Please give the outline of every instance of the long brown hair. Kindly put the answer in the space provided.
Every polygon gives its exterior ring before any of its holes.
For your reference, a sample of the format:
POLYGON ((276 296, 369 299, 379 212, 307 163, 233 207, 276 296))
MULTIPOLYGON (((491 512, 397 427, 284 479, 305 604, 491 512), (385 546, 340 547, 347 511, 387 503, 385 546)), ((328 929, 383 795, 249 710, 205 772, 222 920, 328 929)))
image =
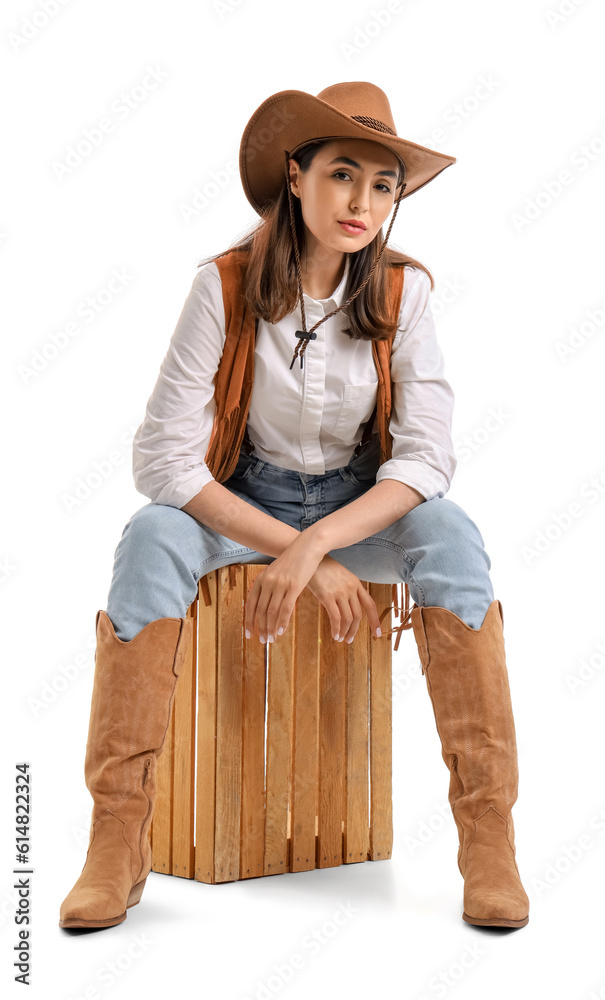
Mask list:
MULTIPOLYGON (((248 252, 250 256, 247 266, 244 294, 246 304, 253 314, 275 325, 295 308, 299 295, 295 258, 289 214, 288 183, 284 174, 284 183, 276 199, 267 209, 263 218, 226 250, 197 263, 202 266, 235 250, 248 252)), ((345 332, 351 339, 387 340, 398 318, 387 313, 387 268, 409 264, 426 272, 434 290, 434 281, 431 273, 424 264, 387 245, 372 276, 364 288, 345 310, 350 326, 345 332)), ((344 295, 345 301, 361 285, 370 270, 385 238, 381 227, 372 242, 360 250, 350 253, 350 267, 344 295)), ((312 141, 291 155, 304 173, 309 169, 314 157, 326 140, 312 141)), ((305 230, 299 198, 294 203, 294 215, 297 239, 302 253, 305 245, 305 230)), ((404 177, 400 169, 396 187, 403 183, 404 177)))

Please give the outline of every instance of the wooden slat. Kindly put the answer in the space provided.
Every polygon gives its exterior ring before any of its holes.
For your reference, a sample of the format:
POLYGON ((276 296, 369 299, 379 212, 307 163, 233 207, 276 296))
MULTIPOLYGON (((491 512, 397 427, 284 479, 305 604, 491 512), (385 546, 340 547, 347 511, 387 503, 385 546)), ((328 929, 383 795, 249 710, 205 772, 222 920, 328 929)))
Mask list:
POLYGON ((173 755, 174 792, 173 797, 172 874, 192 879, 194 864, 194 802, 195 780, 195 716, 197 641, 197 598, 187 610, 187 617, 194 620, 193 635, 189 650, 184 660, 176 687, 173 711, 174 716, 173 755))
POLYGON ((289 870, 288 839, 287 821, 288 817, 288 806, 291 796, 292 735, 293 731, 292 709, 293 673, 292 667, 294 646, 292 623, 285 633, 268 646, 266 783, 265 843, 264 874, 275 874, 289 870))
POLYGON ((348 647, 346 699, 347 727, 346 750, 346 808, 344 832, 344 863, 362 862, 368 859, 369 849, 369 674, 371 651, 370 633, 367 618, 364 614, 353 642, 348 647))
MULTIPOLYGON (((250 640, 244 640, 243 679, 243 712, 242 731, 243 735, 240 870, 240 878, 258 877, 264 875, 265 795, 265 720, 266 698, 266 647, 259 642, 256 632, 250 640)), ((267 566, 259 564, 244 564, 242 568, 244 573, 244 603, 256 578, 267 566)))
POLYGON ((236 880, 240 877, 240 841, 242 754, 243 601, 243 573, 235 565, 218 568, 218 652, 216 746, 216 802, 214 876, 216 882, 236 880))
MULTIPOLYGON (((392 743, 392 691, 391 668, 391 637, 384 636, 378 639, 371 639, 372 649, 370 679, 370 860, 384 860, 391 857, 393 837, 392 820, 392 772, 391 765, 392 743)), ((390 609, 392 599, 391 585, 370 583, 370 590, 380 616, 386 608, 390 609)), ((391 629, 391 610, 380 622, 383 633, 391 629)))
POLYGON ((197 704, 198 710, 196 744, 197 760, 195 836, 195 879, 209 883, 214 882, 215 814, 216 748, 217 646, 217 580, 216 571, 212 571, 200 580, 198 592, 198 665, 197 704), (204 589, 208 590, 211 604, 207 606, 204 599, 204 589))
POLYGON ((291 824, 291 871, 311 870, 316 867, 316 821, 318 805, 319 673, 319 601, 306 587, 299 596, 290 629, 294 624, 293 729, 293 742, 291 824))
POLYGON ((347 644, 335 641, 332 637, 329 617, 324 607, 320 603, 320 649, 319 724, 318 864, 319 868, 337 866, 342 863, 343 845, 344 796, 345 778, 346 676, 347 650, 342 648, 347 644))

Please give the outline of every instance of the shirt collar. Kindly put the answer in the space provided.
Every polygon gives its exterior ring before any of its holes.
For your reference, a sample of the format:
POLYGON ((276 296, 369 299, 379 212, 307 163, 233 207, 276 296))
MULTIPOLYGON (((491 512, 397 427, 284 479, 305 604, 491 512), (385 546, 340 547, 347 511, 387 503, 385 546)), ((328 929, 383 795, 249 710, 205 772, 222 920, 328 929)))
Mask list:
POLYGON ((332 303, 334 303, 333 309, 339 307, 344 300, 344 294, 347 282, 350 265, 350 255, 348 252, 345 256, 345 267, 342 279, 332 295, 328 299, 316 300, 303 292, 304 300, 310 302, 321 303, 327 306, 332 303))

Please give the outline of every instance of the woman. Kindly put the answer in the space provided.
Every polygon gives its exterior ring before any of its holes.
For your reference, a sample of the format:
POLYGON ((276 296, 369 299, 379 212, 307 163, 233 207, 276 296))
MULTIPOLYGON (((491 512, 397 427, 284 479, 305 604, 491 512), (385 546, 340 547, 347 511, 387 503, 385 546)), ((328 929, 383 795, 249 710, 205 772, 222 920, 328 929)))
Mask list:
POLYGON ((399 203, 456 160, 398 137, 386 94, 372 83, 340 83, 314 95, 285 90, 266 99, 247 124, 240 147, 240 170, 245 193, 263 221, 240 243, 209 261, 195 277, 133 446, 135 487, 152 501, 133 514, 117 547, 107 609, 97 613, 97 650, 85 774, 94 802, 88 853, 82 873, 61 907, 61 927, 102 927, 120 923, 140 897, 152 863, 148 836, 155 800, 155 763, 163 745, 173 694, 192 623, 185 615, 203 574, 232 562, 267 562, 246 599, 246 638, 274 642, 287 629, 298 595, 307 585, 327 609, 335 642, 352 642, 365 613, 373 636, 381 636, 375 603, 359 581, 404 582, 415 600, 411 620, 450 777, 449 796, 459 835, 458 865, 464 878, 464 920, 477 925, 519 927, 527 924, 529 903, 516 866, 512 809, 517 796, 517 755, 504 649, 501 603, 493 598, 489 561, 479 529, 460 507, 445 497, 456 466, 451 437, 452 391, 445 378, 429 305, 432 276, 422 264, 386 246, 399 203), (396 204, 384 241, 381 228, 396 204))

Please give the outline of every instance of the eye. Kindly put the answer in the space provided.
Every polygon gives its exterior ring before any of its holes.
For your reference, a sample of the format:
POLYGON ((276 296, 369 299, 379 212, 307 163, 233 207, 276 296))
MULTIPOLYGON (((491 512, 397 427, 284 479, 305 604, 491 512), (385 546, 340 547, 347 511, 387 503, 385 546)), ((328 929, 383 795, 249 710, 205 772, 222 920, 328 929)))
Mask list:
MULTIPOLYGON (((384 193, 390 193, 390 188, 385 183, 380 183, 376 186, 384 189, 384 193)), ((333 175, 333 177, 343 176, 350 177, 348 173, 344 171, 336 171, 333 175)))

